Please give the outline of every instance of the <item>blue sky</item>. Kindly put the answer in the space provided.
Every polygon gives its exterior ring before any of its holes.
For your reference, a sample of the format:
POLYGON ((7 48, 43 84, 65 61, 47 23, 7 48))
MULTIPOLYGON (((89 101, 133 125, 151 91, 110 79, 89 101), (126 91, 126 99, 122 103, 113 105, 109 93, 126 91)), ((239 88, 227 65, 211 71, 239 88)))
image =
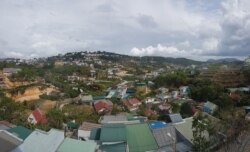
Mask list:
POLYGON ((241 58, 250 55, 250 0, 146 0, 52 0, 0 0, 0 47, 1 57, 13 57, 28 58, 50 56, 71 51, 102 50, 125 54, 142 56, 147 55, 153 55, 171 57, 184 57, 201 60, 212 58, 234 57, 241 58))

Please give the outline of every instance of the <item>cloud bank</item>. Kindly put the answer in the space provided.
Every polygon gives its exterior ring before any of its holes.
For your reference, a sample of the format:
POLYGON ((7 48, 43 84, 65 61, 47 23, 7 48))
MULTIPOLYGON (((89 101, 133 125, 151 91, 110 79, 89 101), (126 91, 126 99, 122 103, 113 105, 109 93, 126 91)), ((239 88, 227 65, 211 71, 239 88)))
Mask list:
POLYGON ((15 57, 28 58, 49 56, 70 51, 95 50, 104 50, 118 53, 143 56, 144 55, 154 55, 180 57, 187 57, 196 59, 214 57, 218 57, 235 56, 240 57, 249 55, 250 41, 250 1, 246 0, 211 0, 207 1, 195 0, 160 0, 156 1, 148 0, 91 0, 45 0, 41 1, 31 0, 0 0, 0 49, 1 57, 15 57))

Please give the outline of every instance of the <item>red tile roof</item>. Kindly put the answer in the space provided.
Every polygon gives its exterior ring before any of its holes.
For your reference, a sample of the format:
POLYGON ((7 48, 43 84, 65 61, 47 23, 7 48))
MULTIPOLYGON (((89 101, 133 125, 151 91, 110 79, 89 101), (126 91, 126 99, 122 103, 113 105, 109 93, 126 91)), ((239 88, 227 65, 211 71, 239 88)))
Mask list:
POLYGON ((101 100, 100 101, 96 101, 94 104, 94 107, 97 112, 98 112, 103 109, 110 110, 112 110, 112 106, 114 106, 112 104, 107 102, 108 101, 101 100))
POLYGON ((140 101, 136 98, 131 98, 133 99, 128 99, 128 102, 132 105, 140 103, 140 101))
POLYGON ((32 114, 36 120, 38 124, 46 124, 47 123, 47 119, 45 113, 39 109, 38 108, 32 112, 32 114))

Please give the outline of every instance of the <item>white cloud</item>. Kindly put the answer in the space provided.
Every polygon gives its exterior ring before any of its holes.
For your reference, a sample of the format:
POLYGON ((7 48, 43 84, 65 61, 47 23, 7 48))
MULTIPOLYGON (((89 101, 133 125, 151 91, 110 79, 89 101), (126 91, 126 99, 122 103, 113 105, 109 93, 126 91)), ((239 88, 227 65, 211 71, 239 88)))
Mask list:
POLYGON ((38 56, 48 56, 69 51, 82 50, 100 50, 113 51, 119 53, 125 53, 131 51, 135 55, 154 55, 177 56, 193 55, 200 56, 207 56, 211 55, 216 56, 233 56, 237 55, 242 56, 249 55, 250 41, 250 1, 246 0, 215 0, 203 1, 181 0, 177 1, 171 0, 160 0, 156 1, 148 0, 91 0, 73 0, 73 2, 66 0, 45 0, 41 1, 25 0, 0 0, 0 49, 1 57, 9 57, 13 56, 13 52, 17 53, 16 56, 32 57, 29 55, 38 56))
POLYGON ((163 46, 160 44, 159 43, 156 47, 150 46, 149 46, 145 48, 140 48, 142 49, 136 48, 136 47, 132 49, 130 53, 133 55, 140 56, 147 55, 168 56, 174 56, 178 55, 180 56, 187 55, 188 53, 188 52, 183 50, 179 50, 179 49, 173 46, 163 46))

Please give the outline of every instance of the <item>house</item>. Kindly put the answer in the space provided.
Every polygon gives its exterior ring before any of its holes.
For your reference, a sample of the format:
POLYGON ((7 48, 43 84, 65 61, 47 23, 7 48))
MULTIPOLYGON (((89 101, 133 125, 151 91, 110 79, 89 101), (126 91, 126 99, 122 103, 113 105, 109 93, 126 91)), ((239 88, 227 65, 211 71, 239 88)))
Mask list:
POLYGON ((111 89, 106 97, 108 99, 110 99, 115 96, 116 92, 116 90, 112 89, 111 89))
POLYGON ((167 101, 172 98, 172 95, 168 93, 159 93, 161 94, 157 94, 156 97, 157 98, 162 100, 163 101, 167 101))
POLYGON ((120 114, 116 115, 105 115, 100 118, 99 122, 102 124, 108 124, 119 123, 123 123, 127 121, 128 121, 127 116, 124 114, 120 114))
POLYGON ((191 151, 192 145, 189 141, 182 136, 175 128, 174 126, 166 124, 167 123, 157 121, 149 124, 153 135, 155 139, 158 146, 158 151, 161 152, 159 151, 176 152, 174 151, 182 152, 191 151), (155 124, 153 127, 152 124, 155 124))
POLYGON ((5 130, 0 130, 0 151, 3 152, 7 152, 11 151, 17 147, 21 144, 22 144, 23 140, 12 134, 5 130))
POLYGON ((179 114, 181 113, 174 113, 172 114, 168 114, 170 122, 175 123, 182 122, 183 120, 181 115, 179 114))
POLYGON ((164 94, 169 92, 169 89, 164 87, 161 87, 157 89, 157 92, 161 93, 159 94, 164 94))
POLYGON ((126 125, 126 135, 128 147, 127 147, 129 152, 137 152, 154 151, 158 149, 158 147, 156 141, 150 129, 149 128, 148 124, 144 123, 140 124, 138 124, 126 125))
POLYGON ((133 99, 127 99, 122 101, 125 106, 127 107, 129 111, 136 111, 139 107, 140 104, 141 106, 141 101, 136 98, 131 98, 133 99))
POLYGON ((38 129, 36 129, 27 137, 21 145, 20 145, 14 150, 11 152, 55 152, 64 140, 64 132, 56 129, 52 129, 48 132, 43 131, 38 129))
POLYGON ((135 85, 136 90, 139 92, 148 93, 148 88, 145 82, 136 82, 135 85))
POLYGON ((113 115, 105 115, 101 117, 100 116, 99 122, 102 124, 118 124, 116 123, 125 124, 132 124, 139 123, 147 121, 147 117, 137 116, 133 116, 129 114, 125 113, 119 113, 121 114, 113 115))
POLYGON ((157 113, 157 112, 149 108, 148 108, 144 110, 144 115, 148 117, 154 115, 158 114, 157 113))
POLYGON ((99 100, 95 102, 94 103, 94 107, 97 113, 107 113, 111 112, 113 107, 113 103, 111 101, 107 100, 99 100))
POLYGON ((92 104, 94 101, 92 95, 83 95, 85 96, 80 95, 80 103, 92 105, 92 104))
POLYGON ((116 93, 116 97, 120 99, 124 99, 128 88, 126 84, 121 84, 117 85, 116 93))
POLYGON ((78 129, 78 139, 81 140, 89 140, 91 134, 91 130, 95 128, 99 128, 102 126, 99 124, 87 122, 83 122, 79 128, 78 129))
POLYGON ((116 143, 118 144, 106 145, 102 145, 100 146, 100 150, 103 152, 127 152, 126 149, 127 147, 125 146, 128 146, 124 143, 116 143))
POLYGON ((159 105, 158 104, 158 109, 159 113, 166 114, 170 113, 171 111, 171 105, 167 103, 163 103, 159 105))
POLYGON ((145 104, 150 104, 150 103, 154 104, 158 104, 162 101, 160 99, 156 98, 147 97, 144 101, 145 104))
POLYGON ((109 145, 114 144, 121 143, 125 143, 126 141, 126 126, 123 124, 106 124, 102 125, 101 129, 100 140, 103 146, 104 145, 109 144, 109 145))
POLYGON ((189 87, 187 86, 182 86, 178 89, 180 90, 180 94, 181 96, 185 96, 188 95, 189 87))
MULTIPOLYGON (((173 123, 173 124, 179 133, 184 137, 185 137, 191 144, 194 137, 193 136, 193 131, 192 124, 195 116, 196 118, 197 114, 197 113, 192 117, 191 117, 183 119, 183 121, 175 123, 173 123)), ((211 124, 209 124, 214 126, 214 127, 215 129, 217 128, 221 128, 219 127, 215 127, 216 126, 219 124, 219 119, 216 118, 204 112, 202 112, 202 115, 204 119, 208 119, 211 120, 211 124)), ((210 138, 214 138, 213 141, 216 145, 217 144, 220 142, 218 138, 214 137, 209 137, 209 135, 207 131, 205 131, 202 133, 206 139, 210 138)))
POLYGON ((173 123, 173 124, 177 130, 181 134, 191 143, 192 143, 193 137, 193 132, 192 127, 193 117, 191 117, 183 119, 183 121, 175 123, 173 123))
POLYGON ((172 91, 172 98, 174 99, 178 99, 179 97, 179 91, 172 91))
POLYGON ((219 107, 215 104, 211 102, 207 101, 208 102, 204 103, 203 107, 203 111, 208 113, 213 114, 218 108, 219 107))
POLYGON ((3 68, 3 74, 7 76, 11 76, 12 74, 16 74, 22 70, 19 68, 3 68))
POLYGON ((97 144, 93 141, 82 141, 74 139, 69 138, 65 138, 62 143, 56 151, 57 152, 95 152, 96 150, 97 144))
POLYGON ((100 134, 100 150, 102 150, 104 152, 109 152, 113 151, 126 152, 127 147, 126 126, 123 124, 106 124, 102 126, 100 134))
POLYGON ((22 126, 16 126, 16 127, 8 129, 7 131, 11 133, 21 139, 24 140, 32 133, 32 130, 29 129, 22 126))
POLYGON ((27 120, 29 123, 34 124, 45 124, 47 123, 47 119, 45 113, 38 108, 32 112, 29 116, 27 120))

